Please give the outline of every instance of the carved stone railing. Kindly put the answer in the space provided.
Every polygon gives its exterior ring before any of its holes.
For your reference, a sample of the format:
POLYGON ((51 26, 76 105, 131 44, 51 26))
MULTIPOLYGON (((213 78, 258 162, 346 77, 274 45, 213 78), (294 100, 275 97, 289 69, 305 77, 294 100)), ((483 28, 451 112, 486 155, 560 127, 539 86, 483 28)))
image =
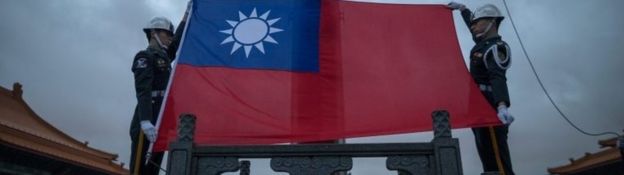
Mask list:
POLYGON ((432 113, 433 121, 434 138, 431 142, 419 143, 395 143, 373 144, 319 144, 297 145, 268 145, 246 146, 194 146, 193 141, 195 118, 192 114, 184 114, 180 116, 178 128, 178 140, 170 145, 168 167, 168 174, 175 175, 219 175, 225 172, 235 172, 240 170, 240 174, 248 175, 250 171, 249 161, 239 161, 240 158, 269 158, 272 170, 279 172, 286 172, 292 175, 330 175, 351 170, 353 164, 352 157, 387 157, 386 166, 388 170, 398 171, 399 175, 461 175, 462 171, 458 139, 452 138, 448 111, 436 111, 432 113))

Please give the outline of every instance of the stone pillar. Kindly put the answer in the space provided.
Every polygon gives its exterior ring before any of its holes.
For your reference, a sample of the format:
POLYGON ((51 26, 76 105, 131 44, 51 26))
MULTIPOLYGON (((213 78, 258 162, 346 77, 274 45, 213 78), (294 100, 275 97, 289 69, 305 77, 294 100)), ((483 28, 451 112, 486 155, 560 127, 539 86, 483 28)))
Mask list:
POLYGON ((437 175, 459 175, 463 174, 460 155, 459 144, 458 139, 452 138, 451 129, 451 125, 448 112, 444 110, 439 110, 432 113, 433 124, 434 138, 432 142, 431 142, 434 146, 434 152, 436 164, 437 166, 435 171, 437 175))
POLYGON ((183 114, 179 117, 178 128, 177 126, 178 136, 177 141, 170 144, 169 147, 169 154, 168 165, 167 170, 169 175, 191 175, 191 169, 192 151, 194 146, 193 142, 194 138, 195 124, 196 117, 192 114, 183 114))

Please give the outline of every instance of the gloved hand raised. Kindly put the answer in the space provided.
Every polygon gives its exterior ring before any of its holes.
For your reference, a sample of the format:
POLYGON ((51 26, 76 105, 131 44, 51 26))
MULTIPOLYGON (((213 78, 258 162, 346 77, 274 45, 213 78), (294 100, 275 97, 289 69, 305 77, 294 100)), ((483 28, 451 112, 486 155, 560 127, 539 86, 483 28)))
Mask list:
POLYGON ((449 2, 451 3, 447 4, 447 8, 454 10, 463 10, 465 9, 465 5, 460 3, 454 2, 449 2))
POLYGON ((506 105, 501 104, 501 105, 498 106, 498 114, 497 114, 502 123, 506 125, 510 125, 514 120, 514 117, 510 114, 506 105))
POLYGON ((157 132, 154 126, 150 121, 146 120, 142 121, 141 120, 140 124, 144 134, 148 140, 152 143, 154 143, 156 139, 157 133, 157 132))

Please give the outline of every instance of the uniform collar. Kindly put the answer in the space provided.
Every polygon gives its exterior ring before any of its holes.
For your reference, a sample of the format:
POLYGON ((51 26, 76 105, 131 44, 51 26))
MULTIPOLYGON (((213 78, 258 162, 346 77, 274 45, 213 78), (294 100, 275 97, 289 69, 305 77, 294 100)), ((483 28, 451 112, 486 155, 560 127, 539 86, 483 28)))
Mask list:
POLYGON ((160 46, 149 45, 146 50, 152 52, 154 52, 160 54, 164 54, 166 55, 165 51, 163 51, 165 50, 159 47, 160 46))
POLYGON ((485 38, 487 39, 482 40, 482 42, 487 43, 493 42, 495 41, 499 41, 501 40, 501 36, 499 35, 494 36, 489 38, 485 38))

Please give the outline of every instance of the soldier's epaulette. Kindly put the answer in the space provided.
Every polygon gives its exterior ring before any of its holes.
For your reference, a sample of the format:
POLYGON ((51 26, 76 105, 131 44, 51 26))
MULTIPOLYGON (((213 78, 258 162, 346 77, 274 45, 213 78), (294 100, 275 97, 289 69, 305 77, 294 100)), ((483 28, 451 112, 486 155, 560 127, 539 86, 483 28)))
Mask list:
POLYGON ((142 57, 146 58, 150 58, 153 56, 146 50, 142 50, 140 51, 136 54, 135 59, 141 58, 142 57))

